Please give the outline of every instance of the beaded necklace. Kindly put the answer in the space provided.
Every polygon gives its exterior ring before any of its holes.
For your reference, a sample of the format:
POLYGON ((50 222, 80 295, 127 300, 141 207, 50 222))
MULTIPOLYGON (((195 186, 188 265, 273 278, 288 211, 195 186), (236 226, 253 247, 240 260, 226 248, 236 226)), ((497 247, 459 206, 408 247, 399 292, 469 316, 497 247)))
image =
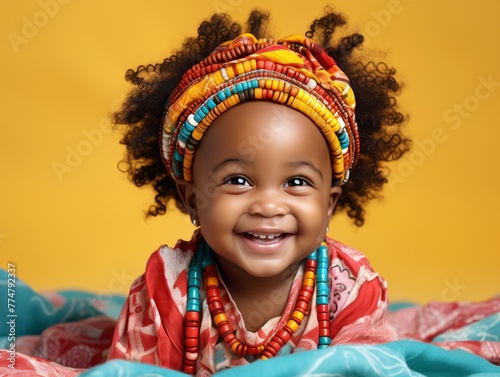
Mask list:
POLYGON ((328 282, 328 272, 329 264, 327 247, 325 242, 305 259, 305 269, 301 287, 293 310, 284 326, 274 334, 267 343, 260 346, 247 345, 236 338, 235 330, 230 325, 221 300, 218 274, 215 265, 215 259, 212 251, 206 242, 202 240, 189 266, 187 300, 185 322, 185 349, 184 372, 191 374, 196 372, 196 364, 199 354, 199 341, 201 317, 200 288, 204 271, 207 303, 213 322, 217 328, 220 335, 231 350, 239 356, 252 355, 260 356, 260 360, 274 357, 288 341, 299 327, 305 315, 309 312, 311 299, 316 287, 316 307, 319 330, 318 349, 328 347, 331 341, 328 306, 330 290, 328 282))

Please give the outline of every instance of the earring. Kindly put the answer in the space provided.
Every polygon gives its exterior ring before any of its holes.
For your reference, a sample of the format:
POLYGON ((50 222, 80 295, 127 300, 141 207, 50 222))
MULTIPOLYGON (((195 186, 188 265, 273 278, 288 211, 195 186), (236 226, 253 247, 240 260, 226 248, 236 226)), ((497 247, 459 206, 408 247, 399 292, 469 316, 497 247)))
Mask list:
POLYGON ((327 225, 326 229, 326 233, 330 232, 329 231, 329 227, 327 225))
POLYGON ((192 219, 192 222, 193 226, 198 227, 198 223, 197 219, 192 219))

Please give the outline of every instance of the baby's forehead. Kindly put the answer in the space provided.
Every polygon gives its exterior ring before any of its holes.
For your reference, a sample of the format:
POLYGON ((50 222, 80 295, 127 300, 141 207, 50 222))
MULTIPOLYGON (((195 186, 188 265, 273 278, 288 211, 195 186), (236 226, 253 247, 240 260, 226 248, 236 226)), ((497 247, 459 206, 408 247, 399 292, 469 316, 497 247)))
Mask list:
POLYGON ((309 165, 318 165, 320 161, 326 161, 326 165, 321 164, 321 169, 331 170, 330 151, 328 143, 322 132, 313 121, 302 113, 292 108, 272 102, 262 101, 251 101, 233 107, 215 120, 205 134, 199 145, 195 154, 195 163, 204 160, 211 164, 210 171, 216 166, 225 167, 231 166, 250 167, 258 166, 264 170, 279 165, 284 168, 303 167, 309 165))

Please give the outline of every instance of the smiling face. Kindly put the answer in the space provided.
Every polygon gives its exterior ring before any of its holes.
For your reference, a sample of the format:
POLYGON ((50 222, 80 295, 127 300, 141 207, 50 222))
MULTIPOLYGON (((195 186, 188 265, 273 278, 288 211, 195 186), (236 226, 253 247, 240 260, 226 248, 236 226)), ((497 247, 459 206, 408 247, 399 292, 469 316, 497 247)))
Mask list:
POLYGON ((273 102, 259 101, 250 101, 231 108, 216 119, 208 129, 196 151, 193 166, 193 182, 178 184, 191 216, 198 219, 203 236, 216 254, 219 267, 223 273, 245 273, 255 277, 273 277, 284 273, 288 268, 303 259, 319 246, 325 237, 326 229, 340 191, 340 187, 331 187, 332 178, 330 154, 327 144, 321 132, 308 117, 293 109, 273 102))

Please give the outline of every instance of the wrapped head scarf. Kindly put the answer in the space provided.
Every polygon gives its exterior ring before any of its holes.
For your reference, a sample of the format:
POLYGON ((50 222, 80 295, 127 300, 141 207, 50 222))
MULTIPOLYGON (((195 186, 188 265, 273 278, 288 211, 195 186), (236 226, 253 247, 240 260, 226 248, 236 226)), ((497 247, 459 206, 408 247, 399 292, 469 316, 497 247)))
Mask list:
POLYGON ((359 137, 354 115, 355 99, 347 77, 323 48, 307 37, 296 35, 277 40, 263 39, 257 40, 252 34, 243 34, 233 40, 221 44, 209 56, 186 72, 168 100, 163 122, 161 141, 162 153, 167 169, 174 181, 181 177, 188 182, 192 181, 192 166, 195 151, 208 127, 220 115, 237 104, 251 100, 264 100, 277 102, 300 111, 312 120, 322 132, 328 143, 331 153, 334 184, 339 185, 346 183, 359 154, 359 137))

